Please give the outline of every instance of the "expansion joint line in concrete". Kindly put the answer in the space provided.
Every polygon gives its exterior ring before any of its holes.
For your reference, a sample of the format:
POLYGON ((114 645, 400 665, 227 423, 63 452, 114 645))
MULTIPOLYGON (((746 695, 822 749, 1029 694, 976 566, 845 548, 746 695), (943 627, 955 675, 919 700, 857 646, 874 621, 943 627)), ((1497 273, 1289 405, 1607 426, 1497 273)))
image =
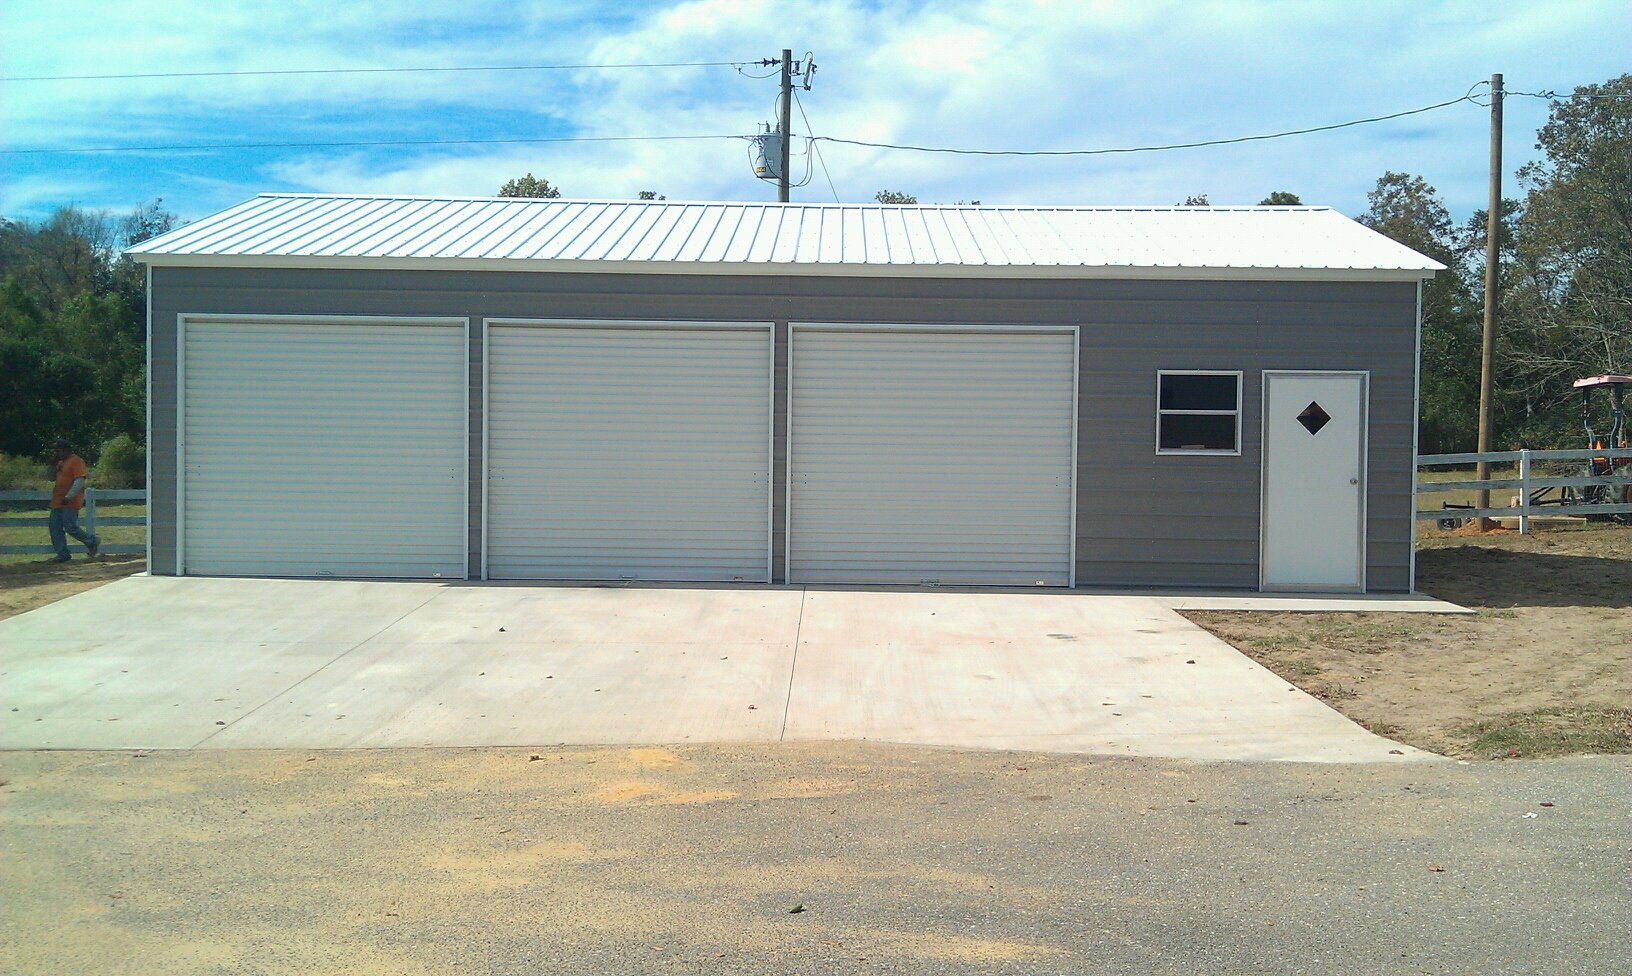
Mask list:
POLYGON ((790 666, 787 695, 784 706, 784 713, 777 741, 785 741, 785 735, 790 709, 801 636, 803 615, 808 596, 808 587, 801 590, 801 602, 796 627, 796 632, 790 666))
POLYGON ((420 603, 410 608, 375 631, 344 650, 334 658, 303 676, 290 685, 224 726, 216 729, 188 748, 195 749, 202 747, 205 743, 250 717, 266 706, 288 694, 309 680, 377 637, 410 615, 421 609, 442 594, 444 590, 438 589, 420 603))

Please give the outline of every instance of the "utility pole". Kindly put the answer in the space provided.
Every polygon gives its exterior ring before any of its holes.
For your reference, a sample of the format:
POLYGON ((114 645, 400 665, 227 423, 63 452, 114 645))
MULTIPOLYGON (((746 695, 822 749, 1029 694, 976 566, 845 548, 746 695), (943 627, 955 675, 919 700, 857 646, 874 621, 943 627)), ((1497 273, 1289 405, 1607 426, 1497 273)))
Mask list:
MULTIPOLYGON (((1491 451, 1493 408, 1493 372, 1498 296, 1502 163, 1503 75, 1497 73, 1492 75, 1490 85, 1491 108, 1489 198, 1487 218, 1487 250, 1486 254, 1478 434, 1477 452, 1483 453, 1491 451)), ((1478 508, 1489 508, 1490 493, 1487 488, 1479 491, 1478 508)), ((1489 463, 1478 462, 1476 478, 1482 480, 1489 478, 1489 463)), ((1485 518, 1480 516, 1480 526, 1485 525, 1485 518)))
POLYGON ((792 86, 791 49, 782 49, 781 56, 780 98, 779 114, 780 118, 779 126, 781 135, 779 148, 780 164, 778 190, 778 198, 780 202, 789 202, 790 184, 791 104, 792 86))

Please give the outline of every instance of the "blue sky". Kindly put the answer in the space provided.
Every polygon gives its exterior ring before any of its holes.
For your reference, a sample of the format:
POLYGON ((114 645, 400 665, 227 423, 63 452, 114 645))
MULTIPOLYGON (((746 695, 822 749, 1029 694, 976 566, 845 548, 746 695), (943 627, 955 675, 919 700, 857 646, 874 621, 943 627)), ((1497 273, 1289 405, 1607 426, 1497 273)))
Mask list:
MULTIPOLYGON (((1330 123, 1446 101, 1500 70, 1513 90, 1567 89, 1632 71, 1632 4, 1623 0, 1286 2, 939 0, 924 2, 697 0, 676 3, 468 2, 149 0, 72 4, 0 0, 0 75, 29 75, 392 66, 746 60, 775 56, 782 47, 813 51, 820 70, 803 101, 816 133, 875 141, 988 148, 1094 148, 1219 138, 1330 123)), ((0 148, 225 143, 749 133, 772 114, 776 82, 721 68, 0 83, 0 148)), ((154 197, 191 219, 267 190, 482 195, 524 171, 547 177, 575 198, 631 198, 648 187, 675 199, 774 199, 774 188, 751 177, 745 142, 721 141, 255 150, 201 153, 0 156, 0 215, 34 220, 65 204, 124 211, 154 197)), ((878 188, 905 189, 927 202, 1169 204, 1203 192, 1215 203, 1254 203, 1276 188, 1356 214, 1377 177, 1390 168, 1425 175, 1461 217, 1484 204, 1488 111, 1467 103, 1399 121, 1263 143, 1129 156, 1054 159, 933 156, 826 144, 822 152, 841 200, 868 200, 878 188)), ((1521 195, 1512 174, 1529 158, 1547 107, 1538 99, 1512 98, 1507 105, 1507 193, 1521 195)), ((795 199, 833 200, 819 170, 795 199)))

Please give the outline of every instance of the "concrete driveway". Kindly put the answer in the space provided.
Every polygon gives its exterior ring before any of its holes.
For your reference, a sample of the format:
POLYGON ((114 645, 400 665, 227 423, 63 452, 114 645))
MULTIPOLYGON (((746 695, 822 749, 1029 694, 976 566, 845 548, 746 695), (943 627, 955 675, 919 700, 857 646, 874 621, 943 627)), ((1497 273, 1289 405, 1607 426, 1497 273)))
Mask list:
POLYGON ((12 749, 468 746, 862 739, 941 746, 1214 759, 1400 762, 1432 756, 1369 733, 1149 597, 1062 593, 762 587, 622 587, 132 577, 0 623, 0 747, 12 749))

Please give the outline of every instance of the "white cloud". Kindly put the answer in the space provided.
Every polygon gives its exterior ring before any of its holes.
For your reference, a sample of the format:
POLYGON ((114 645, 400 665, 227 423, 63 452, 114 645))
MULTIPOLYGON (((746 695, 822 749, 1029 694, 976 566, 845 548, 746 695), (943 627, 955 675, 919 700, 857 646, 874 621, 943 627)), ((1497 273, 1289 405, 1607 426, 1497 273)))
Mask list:
MULTIPOLYGON (((1456 96, 1499 64, 1513 85, 1538 88, 1602 80, 1625 69, 1620 37, 1632 36, 1632 8, 1570 0, 1529 7, 1449 0, 1435 4, 1390 0, 1363 5, 1111 0, 942 0, 935 2, 696 0, 650 6, 495 3, 445 8, 373 1, 238 5, 192 0, 141 0, 66 19, 56 3, 12 4, 0 48, 11 74, 442 64, 744 60, 812 49, 820 69, 803 102, 818 133, 873 141, 997 148, 1111 147, 1233 136, 1330 122, 1407 108, 1456 96)), ((0 98, 9 143, 235 141, 235 119, 320 141, 364 118, 394 124, 435 122, 442 137, 457 138, 489 118, 505 118, 504 136, 572 133, 597 136, 750 132, 773 112, 774 80, 748 78, 723 68, 325 77, 321 76, 5 86, 0 98)), ((1422 172, 1464 210, 1483 203, 1484 114, 1459 105, 1418 119, 1247 146, 1129 156, 1033 158, 928 155, 827 144, 822 152, 845 199, 868 199, 877 188, 905 189, 927 200, 981 199, 990 202, 1169 203, 1205 191, 1217 202, 1253 202, 1276 188, 1357 211, 1374 179, 1388 168, 1422 172)), ((178 190, 215 207, 234 186, 418 193, 486 193, 522 171, 548 177, 574 196, 630 197, 648 187, 677 198, 771 198, 772 188, 753 180, 740 142, 563 144, 362 152, 336 150, 244 158, 259 162, 169 160, 164 173, 208 170, 209 192, 178 178, 178 190)), ((1517 168, 1545 106, 1515 100, 1509 107, 1509 158, 1517 168)), ((829 196, 818 172, 801 198, 829 196)))

